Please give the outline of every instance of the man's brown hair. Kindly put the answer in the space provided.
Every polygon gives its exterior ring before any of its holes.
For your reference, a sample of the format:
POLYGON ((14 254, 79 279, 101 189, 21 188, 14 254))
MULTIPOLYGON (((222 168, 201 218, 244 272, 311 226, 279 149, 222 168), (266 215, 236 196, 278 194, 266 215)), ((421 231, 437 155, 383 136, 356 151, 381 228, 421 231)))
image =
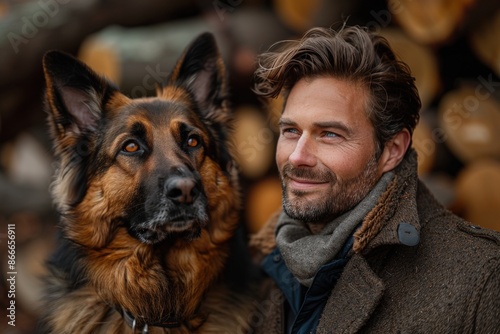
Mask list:
POLYGON ((385 143, 405 127, 412 133, 419 119, 421 103, 415 83, 406 64, 397 60, 386 39, 357 26, 343 28, 339 32, 329 28, 314 28, 305 33, 301 40, 293 40, 275 44, 269 51, 259 56, 259 66, 255 73, 255 85, 254 90, 259 96, 275 98, 281 93, 286 96, 294 85, 301 79, 329 76, 362 84, 369 92, 369 99, 366 112, 374 127, 377 141, 377 152, 381 152, 385 143))

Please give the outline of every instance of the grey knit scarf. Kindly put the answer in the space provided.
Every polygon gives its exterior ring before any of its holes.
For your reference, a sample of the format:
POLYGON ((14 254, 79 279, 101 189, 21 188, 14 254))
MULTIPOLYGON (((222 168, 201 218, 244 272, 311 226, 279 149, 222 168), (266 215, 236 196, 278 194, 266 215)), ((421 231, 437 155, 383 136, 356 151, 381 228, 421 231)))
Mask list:
POLYGON ((363 200, 350 210, 328 223, 319 234, 312 234, 306 223, 291 218, 283 212, 279 218, 276 228, 276 243, 287 266, 300 283, 306 286, 310 286, 315 275, 321 266, 333 260, 344 244, 353 232, 356 227, 376 204, 380 196, 386 189, 393 177, 394 173, 390 172, 384 174, 379 181, 363 200))

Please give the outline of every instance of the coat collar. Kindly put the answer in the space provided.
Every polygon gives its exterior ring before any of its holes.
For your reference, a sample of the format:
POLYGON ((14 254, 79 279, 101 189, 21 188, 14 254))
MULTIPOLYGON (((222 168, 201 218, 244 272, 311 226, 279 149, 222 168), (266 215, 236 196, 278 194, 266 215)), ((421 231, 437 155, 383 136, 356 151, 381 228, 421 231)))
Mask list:
POLYGON ((355 243, 353 247, 354 252, 358 253, 367 254, 377 247, 384 245, 393 245, 400 244, 408 246, 415 246, 419 242, 420 227, 419 218, 417 210, 417 192, 419 181, 417 171, 417 153, 411 148, 395 171, 395 177, 387 189, 381 196, 377 204, 368 214, 365 218, 360 229, 355 234, 355 243))

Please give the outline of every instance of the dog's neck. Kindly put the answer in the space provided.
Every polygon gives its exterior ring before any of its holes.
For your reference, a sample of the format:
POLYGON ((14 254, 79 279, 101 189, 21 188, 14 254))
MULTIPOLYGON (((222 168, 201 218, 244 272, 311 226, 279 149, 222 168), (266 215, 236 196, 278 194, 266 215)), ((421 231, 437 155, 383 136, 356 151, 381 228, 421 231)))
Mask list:
POLYGON ((135 318, 129 312, 122 308, 120 309, 116 309, 120 314, 127 325, 131 328, 133 332, 139 331, 144 334, 149 332, 149 327, 173 328, 177 328, 181 326, 181 321, 174 319, 168 317, 163 319, 159 322, 153 323, 151 324, 143 323, 135 318))

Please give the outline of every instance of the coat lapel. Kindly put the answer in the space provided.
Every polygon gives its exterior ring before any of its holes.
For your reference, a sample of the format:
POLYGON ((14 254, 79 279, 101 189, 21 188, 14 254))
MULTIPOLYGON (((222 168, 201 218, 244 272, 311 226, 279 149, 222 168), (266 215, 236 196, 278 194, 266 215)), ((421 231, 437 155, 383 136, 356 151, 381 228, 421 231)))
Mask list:
POLYGON ((362 255, 354 254, 344 270, 342 276, 338 282, 328 300, 323 313, 327 317, 321 318, 317 329, 317 333, 354 333, 359 331, 369 318, 382 298, 385 289, 384 284, 380 278, 374 273, 362 255))

